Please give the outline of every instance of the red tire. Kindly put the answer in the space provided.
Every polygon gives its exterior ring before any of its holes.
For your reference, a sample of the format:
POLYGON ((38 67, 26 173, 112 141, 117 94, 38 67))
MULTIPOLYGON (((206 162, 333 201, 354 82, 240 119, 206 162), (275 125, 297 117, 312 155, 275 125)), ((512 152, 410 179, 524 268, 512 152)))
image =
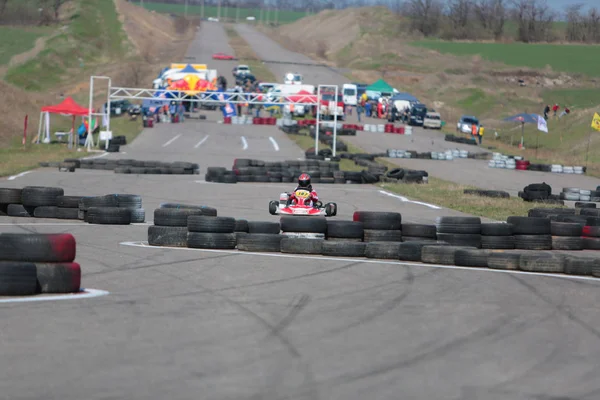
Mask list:
POLYGON ((37 293, 75 293, 80 291, 81 281, 81 269, 79 263, 36 263, 37 285, 37 293))

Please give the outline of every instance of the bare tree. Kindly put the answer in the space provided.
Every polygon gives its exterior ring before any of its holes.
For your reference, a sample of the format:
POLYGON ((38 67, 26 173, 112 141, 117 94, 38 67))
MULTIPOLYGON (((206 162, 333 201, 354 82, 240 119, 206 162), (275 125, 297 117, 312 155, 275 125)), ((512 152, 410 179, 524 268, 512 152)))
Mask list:
POLYGON ((0 0, 0 16, 1 18, 4 14, 6 10, 6 5, 7 7, 8 0, 0 0))
POLYGON ((552 30, 555 17, 555 13, 549 8, 544 0, 514 0, 514 18, 517 24, 517 38, 519 41, 526 42, 552 41, 554 39, 552 30))
POLYGON ((469 29, 470 18, 472 14, 472 4, 471 0, 451 0, 448 5, 448 17, 450 21, 452 37, 456 39, 466 39, 475 32, 471 29, 469 29))
POLYGON ((588 11, 583 23, 584 35, 583 40, 587 42, 600 43, 600 12, 597 8, 593 8, 588 11))
POLYGON ((405 5, 405 13, 411 20, 411 29, 419 32, 426 36, 432 36, 438 33, 439 30, 443 7, 439 0, 409 0, 405 5))
POLYGON ((506 20, 506 12, 507 12, 504 0, 478 0, 474 5, 474 13, 483 29, 488 32, 491 33, 496 40, 500 39, 504 33, 504 28, 506 20))
POLYGON ((583 4, 574 4, 567 7, 565 14, 567 24, 566 31, 566 40, 571 41, 584 41, 585 32, 584 19, 581 14, 581 11, 583 7, 583 4))

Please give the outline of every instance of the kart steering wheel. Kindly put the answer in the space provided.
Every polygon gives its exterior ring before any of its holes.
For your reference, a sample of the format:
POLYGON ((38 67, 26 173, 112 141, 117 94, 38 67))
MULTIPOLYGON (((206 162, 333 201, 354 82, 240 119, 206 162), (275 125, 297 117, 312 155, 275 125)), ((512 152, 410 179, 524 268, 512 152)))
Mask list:
POLYGON ((323 203, 321 201, 317 201, 316 203, 315 201, 315 205, 317 208, 321 208, 323 207, 323 203))

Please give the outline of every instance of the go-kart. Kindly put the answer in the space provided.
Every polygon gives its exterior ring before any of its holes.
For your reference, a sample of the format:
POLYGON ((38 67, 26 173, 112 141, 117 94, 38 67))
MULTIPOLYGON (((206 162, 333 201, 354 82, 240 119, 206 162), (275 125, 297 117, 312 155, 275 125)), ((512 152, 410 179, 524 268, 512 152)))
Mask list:
POLYGON ((269 202, 269 211, 271 215, 289 215, 324 216, 329 217, 337 215, 337 204, 330 202, 323 205, 322 201, 318 201, 313 205, 310 204, 310 192, 306 190, 297 190, 294 192, 295 198, 288 205, 289 193, 281 193, 279 201, 273 200, 269 202))

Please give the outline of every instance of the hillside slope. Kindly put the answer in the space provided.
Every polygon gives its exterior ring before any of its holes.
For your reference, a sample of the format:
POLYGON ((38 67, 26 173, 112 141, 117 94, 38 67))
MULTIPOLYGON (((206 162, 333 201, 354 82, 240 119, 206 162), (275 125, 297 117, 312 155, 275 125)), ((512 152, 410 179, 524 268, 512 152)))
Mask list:
MULTIPOLYGON (((5 76, 5 81, 0 81, 0 89, 4 95, 0 99, 0 108, 11 111, 6 113, 0 128, 0 145, 5 146, 15 142, 22 134, 24 116, 29 115, 29 134, 38 129, 40 106, 61 102, 61 95, 70 95, 83 104, 87 104, 89 93, 89 75, 105 75, 113 78, 113 85, 148 87, 151 80, 164 63, 180 60, 194 35, 197 22, 151 12, 122 0, 107 1, 87 0, 76 0, 68 4, 73 7, 65 24, 52 30, 46 38, 43 49, 32 56, 24 57, 21 63, 12 63, 5 76)), ((56 117, 57 127, 68 119, 56 117)), ((16 55, 12 60, 19 59, 16 55)))

